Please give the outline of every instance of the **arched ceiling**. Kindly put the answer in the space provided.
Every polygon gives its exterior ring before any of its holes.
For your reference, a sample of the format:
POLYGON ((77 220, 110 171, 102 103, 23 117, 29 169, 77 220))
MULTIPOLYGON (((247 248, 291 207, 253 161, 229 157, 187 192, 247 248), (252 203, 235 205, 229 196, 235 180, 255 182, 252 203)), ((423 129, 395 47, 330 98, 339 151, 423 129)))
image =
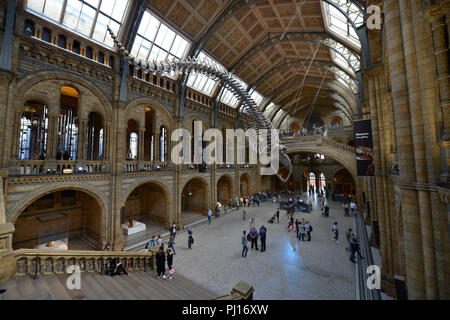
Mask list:
MULTIPOLYGON (((356 111, 357 102, 351 91, 342 81, 338 83, 339 77, 328 69, 338 68, 357 82, 354 70, 344 68, 333 59, 333 46, 338 45, 355 57, 360 58, 362 49, 328 31, 323 0, 172 0, 149 0, 149 9, 187 36, 194 44, 190 54, 195 56, 195 50, 203 50, 233 72, 240 78, 272 102, 281 104, 279 108, 294 113, 290 116, 296 116, 292 106, 312 104, 323 80, 324 85, 320 90, 318 101, 321 105, 333 107, 344 112, 345 116, 351 118, 356 111), (301 90, 303 98, 298 99, 296 95, 301 90), (314 63, 309 67, 311 59, 315 55, 314 63)), ((364 7, 364 1, 353 1, 364 7)), ((343 0, 330 0, 338 3, 343 0)))

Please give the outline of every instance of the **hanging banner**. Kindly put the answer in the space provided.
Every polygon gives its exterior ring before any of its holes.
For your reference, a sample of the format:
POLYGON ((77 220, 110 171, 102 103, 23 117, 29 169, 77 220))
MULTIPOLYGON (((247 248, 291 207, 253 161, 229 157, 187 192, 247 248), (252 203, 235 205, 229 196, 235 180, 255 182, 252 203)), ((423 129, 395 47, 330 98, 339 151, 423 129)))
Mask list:
POLYGON ((359 177, 375 176, 374 151, 372 129, 372 125, 371 120, 361 120, 354 122, 355 139, 355 143, 357 164, 357 172, 359 177))

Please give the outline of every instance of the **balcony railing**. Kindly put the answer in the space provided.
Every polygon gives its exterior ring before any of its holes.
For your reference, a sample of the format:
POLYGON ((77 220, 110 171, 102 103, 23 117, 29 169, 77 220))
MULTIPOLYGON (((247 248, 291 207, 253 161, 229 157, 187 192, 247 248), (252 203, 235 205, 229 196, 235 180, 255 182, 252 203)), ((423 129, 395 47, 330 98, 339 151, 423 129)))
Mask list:
POLYGON ((93 251, 69 251, 43 250, 21 249, 14 252, 16 268, 16 276, 31 276, 33 277, 41 275, 45 276, 52 275, 73 274, 67 270, 72 266, 79 266, 81 273, 94 273, 92 272, 104 273, 111 260, 118 257, 127 270, 140 270, 144 271, 151 270, 155 270, 155 257, 158 247, 154 247, 147 253, 136 253, 93 251))
POLYGON ((153 162, 147 161, 126 161, 124 167, 124 172, 148 172, 169 171, 173 171, 174 167, 173 163, 168 162, 152 161, 153 162))
POLYGON ((105 161, 91 161, 81 160, 77 161, 65 160, 56 161, 38 160, 16 160, 10 169, 10 175, 30 176, 34 175, 65 174, 76 174, 99 173, 104 173, 109 171, 109 162, 105 161))

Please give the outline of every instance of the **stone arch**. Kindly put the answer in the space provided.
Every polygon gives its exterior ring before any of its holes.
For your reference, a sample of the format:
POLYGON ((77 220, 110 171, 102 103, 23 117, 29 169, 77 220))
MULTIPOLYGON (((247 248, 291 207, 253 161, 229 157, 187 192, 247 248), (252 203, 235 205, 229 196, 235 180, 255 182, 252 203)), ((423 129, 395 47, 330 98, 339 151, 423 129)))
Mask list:
POLYGON ((186 129, 193 134, 191 131, 192 131, 192 123, 194 120, 199 121, 201 121, 203 125, 203 132, 210 128, 209 121, 209 120, 206 115, 201 114, 199 113, 191 112, 184 116, 183 124, 185 129, 186 129))
POLYGON ((112 106, 108 98, 101 89, 87 79, 69 71, 43 71, 41 72, 37 72, 23 78, 17 83, 15 100, 18 101, 18 106, 22 105, 28 100, 33 97, 39 97, 51 105, 51 101, 59 101, 60 93, 60 89, 64 86, 70 86, 77 90, 80 94, 80 106, 83 106, 83 111, 87 113, 94 111, 101 113, 109 122, 111 118, 112 106), (98 103, 86 103, 86 93, 90 93, 100 101, 101 108, 98 103), (48 90, 53 87, 57 86, 59 90, 48 90), (33 88, 37 89, 37 92, 32 92, 33 88), (47 82, 47 85, 41 85, 47 82))
MULTIPOLYGON (((158 223, 164 225, 168 224, 173 216, 172 213, 173 196, 168 187, 160 181, 153 179, 143 179, 133 184, 124 192, 124 196, 121 200, 122 208, 126 208, 125 213, 127 210, 127 203, 133 192, 137 190, 141 187, 148 185, 153 185, 162 191, 165 199, 162 199, 159 197, 153 199, 149 199, 149 202, 147 203, 141 202, 150 197, 150 193, 144 193, 147 191, 143 190, 143 194, 140 195, 141 199, 139 204, 141 217, 158 223), (165 215, 163 215, 157 210, 156 215, 153 209, 152 212, 146 212, 144 211, 153 205, 149 205, 149 203, 153 204, 157 203, 162 200, 165 202, 164 207, 165 215)), ((137 219, 139 217, 133 217, 137 219)), ((157 205, 156 207, 160 209, 157 205)))
POLYGON ((159 128, 162 124, 168 128, 169 132, 172 131, 172 125, 173 117, 171 113, 167 109, 167 108, 158 101, 154 99, 145 97, 147 98, 139 98, 129 103, 126 107, 124 112, 125 116, 125 121, 128 121, 129 119, 133 119, 139 123, 143 117, 146 108, 151 107, 155 112, 155 128, 159 128))
POLYGON ((229 200, 233 198, 236 193, 234 191, 234 181, 232 177, 228 174, 223 174, 217 178, 216 187, 217 185, 217 201, 222 203, 223 204, 227 204, 229 200))
MULTIPOLYGON (((183 194, 190 191, 185 189, 189 184, 189 183, 197 181, 201 183, 201 189, 202 187, 201 193, 203 193, 203 202, 195 201, 192 206, 188 203, 185 207, 187 209, 197 209, 195 211, 202 215, 206 215, 209 207, 212 209, 211 198, 211 189, 210 184, 207 180, 202 177, 198 176, 192 176, 188 177, 184 177, 182 185, 180 189, 181 191, 179 197, 181 204, 181 212, 190 210, 183 210, 183 198, 183 194)), ((196 194, 200 195, 198 192, 196 194)))
POLYGON ((248 173, 243 173, 240 177, 239 186, 240 184, 240 195, 250 196, 252 193, 251 177, 250 176, 248 173))
POLYGON ((98 203, 100 210, 100 225, 99 229, 100 233, 99 238, 99 243, 103 244, 107 242, 107 231, 106 233, 108 222, 108 212, 107 197, 102 192, 91 186, 72 183, 68 182, 68 183, 59 182, 46 185, 47 186, 41 186, 31 193, 27 193, 22 199, 18 200, 16 206, 7 209, 7 221, 12 224, 15 225, 21 214, 34 202, 47 195, 61 191, 70 190, 82 192, 90 196, 98 203))

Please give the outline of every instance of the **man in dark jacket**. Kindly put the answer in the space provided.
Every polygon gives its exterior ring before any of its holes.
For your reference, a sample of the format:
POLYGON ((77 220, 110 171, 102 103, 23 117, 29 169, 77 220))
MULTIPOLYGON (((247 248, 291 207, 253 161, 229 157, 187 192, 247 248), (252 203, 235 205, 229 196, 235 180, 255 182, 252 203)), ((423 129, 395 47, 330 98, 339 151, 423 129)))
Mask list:
POLYGON ((256 250, 259 250, 257 246, 258 231, 257 231, 255 227, 252 227, 251 231, 250 232, 251 245, 251 249, 254 249, 255 246, 256 250))
POLYGON ((261 252, 267 251, 266 250, 266 242, 267 230, 263 225, 260 229, 259 234, 261 242, 261 252))

